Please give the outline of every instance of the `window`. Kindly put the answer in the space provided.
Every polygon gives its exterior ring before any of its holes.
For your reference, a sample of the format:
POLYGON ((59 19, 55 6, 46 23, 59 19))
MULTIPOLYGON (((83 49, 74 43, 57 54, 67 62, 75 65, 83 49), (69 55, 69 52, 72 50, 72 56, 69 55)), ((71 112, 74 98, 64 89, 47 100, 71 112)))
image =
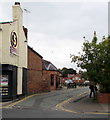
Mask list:
POLYGON ((51 74, 51 85, 54 85, 54 75, 51 74))

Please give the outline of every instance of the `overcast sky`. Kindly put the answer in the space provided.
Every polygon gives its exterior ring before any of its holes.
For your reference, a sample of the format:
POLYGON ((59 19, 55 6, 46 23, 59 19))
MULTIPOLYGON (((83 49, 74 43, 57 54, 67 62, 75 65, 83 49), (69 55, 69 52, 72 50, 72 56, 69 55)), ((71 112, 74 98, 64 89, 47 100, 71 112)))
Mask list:
MULTIPOLYGON (((21 5, 22 9, 26 9, 30 11, 30 13, 25 13, 27 12, 23 11, 24 23, 25 26, 28 27, 28 32, 29 30, 28 37, 29 35, 28 42, 29 46, 31 47, 41 55, 45 59, 52 62, 57 68, 61 68, 66 67, 70 68, 70 67, 75 69, 76 67, 71 61, 70 54, 75 54, 76 56, 78 52, 81 52, 81 48, 82 44, 84 41, 83 36, 86 36, 86 39, 90 41, 92 40, 94 31, 96 31, 98 39, 101 40, 103 35, 107 36, 108 34, 108 5, 107 1, 105 2, 82 2, 84 1, 76 2, 63 2, 59 1, 61 2, 21 2, 21 5)), ((2 14, 2 17, 0 16, 0 22, 12 20, 12 6, 15 2, 4 2, 0 3, 0 15, 2 14)))

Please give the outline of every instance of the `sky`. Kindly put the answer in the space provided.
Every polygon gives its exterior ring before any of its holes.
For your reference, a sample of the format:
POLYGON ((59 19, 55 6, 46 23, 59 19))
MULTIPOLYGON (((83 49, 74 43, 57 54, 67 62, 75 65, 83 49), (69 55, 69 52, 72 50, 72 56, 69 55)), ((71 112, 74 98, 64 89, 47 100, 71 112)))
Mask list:
MULTIPOLYGON (((21 7, 23 10, 23 22, 24 26, 28 28, 28 45, 31 47, 43 57, 43 59, 47 60, 53 63, 57 68, 61 68, 65 67, 70 68, 77 69, 77 66, 73 63, 71 63, 71 61, 70 54, 74 54, 77 55, 79 51, 80 53, 82 50, 82 45, 84 41, 83 37, 85 36, 87 40, 91 41, 93 37, 94 31, 96 31, 99 41, 101 41, 103 36, 107 36, 108 34, 108 2, 106 1, 90 1, 88 2, 79 0, 78 2, 70 0, 68 0, 69 2, 65 0, 61 0, 57 1, 51 0, 53 1, 48 0, 44 2, 43 0, 40 1, 36 0, 36 3, 34 0, 30 2, 30 1, 26 2, 18 0, 21 4, 21 7), (30 13, 26 13, 23 9, 26 9, 31 12, 30 13)), ((14 0, 9 2, 8 1, 4 0, 4 2, 0 2, 0 16, 0 22, 4 21, 8 21, 12 20, 12 5, 14 4, 14 0)))

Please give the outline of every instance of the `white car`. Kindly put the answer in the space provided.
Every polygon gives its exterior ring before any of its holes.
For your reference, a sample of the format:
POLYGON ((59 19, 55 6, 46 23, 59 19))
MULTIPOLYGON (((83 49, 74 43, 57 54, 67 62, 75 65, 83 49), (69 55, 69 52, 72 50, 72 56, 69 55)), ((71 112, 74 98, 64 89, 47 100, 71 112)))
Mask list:
POLYGON ((73 81, 71 80, 66 80, 65 82, 66 84, 73 83, 73 81))
POLYGON ((90 83, 90 81, 86 81, 82 84, 85 85, 89 85, 90 83))

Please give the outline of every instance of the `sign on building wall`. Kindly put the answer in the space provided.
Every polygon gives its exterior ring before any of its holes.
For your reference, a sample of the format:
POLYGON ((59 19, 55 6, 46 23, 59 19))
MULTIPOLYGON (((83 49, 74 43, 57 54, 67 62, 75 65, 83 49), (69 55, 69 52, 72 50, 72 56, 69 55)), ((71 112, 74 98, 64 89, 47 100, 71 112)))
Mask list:
POLYGON ((9 80, 8 75, 1 75, 0 78, 0 94, 4 96, 7 96, 9 91, 8 90, 8 86, 9 80))
POLYGON ((0 77, 1 83, 1 87, 8 87, 8 75, 1 75, 0 77))
POLYGON ((17 55, 17 46, 18 42, 17 39, 17 35, 15 31, 12 31, 10 37, 10 53, 13 54, 17 55))

